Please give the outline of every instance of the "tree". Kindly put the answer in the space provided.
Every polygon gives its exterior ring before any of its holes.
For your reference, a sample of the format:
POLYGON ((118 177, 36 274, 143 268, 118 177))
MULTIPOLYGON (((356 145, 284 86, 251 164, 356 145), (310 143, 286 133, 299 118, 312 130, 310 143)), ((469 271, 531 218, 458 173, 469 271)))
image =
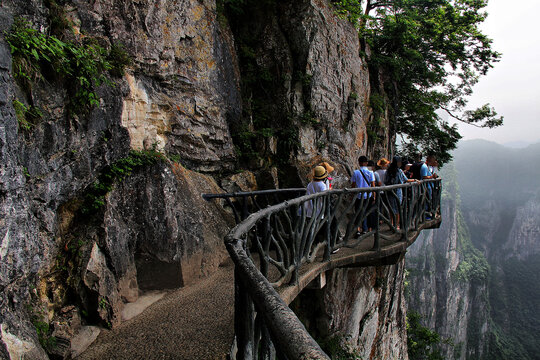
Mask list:
MULTIPOLYGON (((420 322, 422 316, 418 313, 410 310, 407 314, 407 342, 409 359, 414 360, 442 360, 444 359, 438 347, 442 340, 439 334, 423 326, 420 322)), ((444 343, 450 343, 450 339, 445 339, 444 343)))
POLYGON ((361 39, 371 51, 369 62, 372 78, 382 80, 381 88, 388 97, 393 116, 393 130, 402 138, 405 151, 414 152, 420 150, 436 154, 442 163, 451 159, 449 152, 454 148, 461 137, 456 126, 442 119, 438 112, 444 111, 453 119, 475 126, 491 128, 502 125, 503 120, 488 103, 476 110, 466 110, 467 99, 480 76, 485 75, 495 62, 499 61, 501 54, 491 48, 492 41, 477 28, 486 18, 487 14, 481 10, 488 4, 486 0, 368 0, 341 0, 333 2, 338 12, 358 27, 361 39))

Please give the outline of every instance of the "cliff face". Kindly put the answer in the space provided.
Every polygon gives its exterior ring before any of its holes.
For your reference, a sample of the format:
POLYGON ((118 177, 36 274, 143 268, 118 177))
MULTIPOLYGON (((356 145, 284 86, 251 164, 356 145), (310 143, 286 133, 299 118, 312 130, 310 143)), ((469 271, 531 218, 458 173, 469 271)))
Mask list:
POLYGON ((474 230, 475 240, 485 248, 492 271, 489 286, 490 334, 489 352, 486 359, 503 359, 508 358, 535 359, 540 345, 534 335, 540 328, 538 317, 535 310, 539 305, 540 286, 536 280, 536 275, 540 268, 539 230, 538 209, 538 196, 532 196, 521 205, 510 202, 490 201, 480 202, 477 207, 470 207, 466 212, 466 218, 474 230), (486 230, 486 224, 479 221, 483 217, 499 220, 494 226, 498 231, 486 230))
MULTIPOLYGON (((9 32, 14 19, 23 16, 34 28, 50 33, 54 20, 66 20, 70 26, 61 33, 71 43, 97 42, 107 49, 120 42, 132 61, 123 74, 108 76, 114 86, 100 85, 96 90, 100 102, 87 113, 76 114, 69 110, 69 85, 62 79, 33 80, 29 89, 14 78, 10 49, 4 38, 0 42, 0 238, 0 313, 1 331, 0 354, 5 358, 45 359, 48 353, 61 357, 70 355, 70 339, 94 326, 114 327, 120 322, 123 305, 136 300, 141 291, 185 286, 212 272, 227 255, 221 242, 233 219, 217 204, 203 202, 200 193, 220 191, 220 186, 233 189, 306 183, 310 166, 324 158, 337 164, 337 184, 345 182, 360 153, 387 153, 393 134, 384 133, 381 145, 367 149, 366 124, 372 119, 369 106, 370 80, 364 59, 360 56, 356 29, 336 16, 326 1, 300 1, 270 5, 270 12, 253 12, 243 28, 241 15, 222 14, 213 1, 50 1, 34 0, 30 2, 4 1, 0 10, 0 33, 9 32), (38 108, 43 115, 25 130, 13 101, 38 108), (250 132, 249 146, 258 156, 246 158, 244 142, 250 132), (246 30, 253 32, 253 39, 246 38, 246 30), (159 285, 147 279, 161 278, 159 285), (266 112, 263 121, 255 119, 266 112)), ((362 349, 366 353, 385 354, 395 345, 399 354, 404 354, 404 326, 401 295, 386 304, 393 291, 371 290, 369 303, 354 310, 357 318, 369 314, 368 328, 359 330, 360 322, 346 323, 344 308, 335 307, 332 326, 352 335, 358 345, 370 339, 379 344, 362 349), (384 330, 383 322, 395 317, 395 326, 384 330)), ((379 272, 386 285, 401 293, 402 265, 386 269, 368 270, 358 276, 336 271, 335 294, 351 293, 345 299, 356 305, 379 272)))
POLYGON ((451 339, 454 345, 442 344, 442 352, 445 359, 479 359, 486 353, 489 337, 488 329, 489 325, 488 278, 489 267, 485 258, 472 244, 469 232, 460 209, 460 202, 454 173, 446 168, 442 208, 443 222, 440 229, 426 232, 410 247, 406 257, 406 264, 408 272, 407 305, 409 311, 415 311, 423 316, 423 325, 438 332, 443 339, 451 339))
POLYGON ((344 341, 355 349, 355 356, 362 359, 408 359, 407 349, 406 318, 406 311, 404 297, 404 278, 405 262, 402 257, 395 265, 379 266, 372 266, 359 269, 334 269, 326 275, 326 285, 321 289, 308 289, 303 291, 291 306, 298 314, 310 332, 319 339, 324 339, 330 336, 338 336, 339 341, 344 341))

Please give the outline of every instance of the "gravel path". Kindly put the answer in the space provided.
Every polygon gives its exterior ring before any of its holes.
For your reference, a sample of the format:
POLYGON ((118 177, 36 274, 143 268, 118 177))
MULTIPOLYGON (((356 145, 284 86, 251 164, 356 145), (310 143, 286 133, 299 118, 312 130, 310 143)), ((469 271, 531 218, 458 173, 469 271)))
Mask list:
POLYGON ((102 359, 179 359, 188 360, 225 359, 233 340, 234 332, 233 319, 234 299, 233 262, 226 262, 215 274, 197 284, 174 291, 152 305, 141 314, 110 331, 104 330, 97 339, 77 360, 102 359))

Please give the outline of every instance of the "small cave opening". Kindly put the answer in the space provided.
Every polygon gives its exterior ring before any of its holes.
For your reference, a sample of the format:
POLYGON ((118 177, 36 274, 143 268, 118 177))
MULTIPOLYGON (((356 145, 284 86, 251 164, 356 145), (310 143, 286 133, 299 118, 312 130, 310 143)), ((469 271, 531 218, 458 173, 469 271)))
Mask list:
POLYGON ((135 262, 137 273, 137 280, 139 288, 142 292, 149 291, 175 289, 185 286, 184 285, 182 274, 182 270, 180 261, 163 261, 159 259, 154 255, 141 252, 137 252, 135 255, 135 262))

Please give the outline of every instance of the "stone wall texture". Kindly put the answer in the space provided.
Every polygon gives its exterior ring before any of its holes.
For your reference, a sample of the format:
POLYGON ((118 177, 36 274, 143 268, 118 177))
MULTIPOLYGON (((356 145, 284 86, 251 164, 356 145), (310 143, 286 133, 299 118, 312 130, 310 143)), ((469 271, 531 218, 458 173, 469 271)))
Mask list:
MULTIPOLYGON (((240 65, 236 35, 217 10, 215 0, 58 1, 72 28, 64 33, 68 41, 95 39, 106 47, 121 42, 133 61, 122 76, 111 79, 116 85, 97 88, 101 103, 88 114, 77 116, 66 111, 67 93, 61 82, 35 82, 29 95, 13 77, 10 49, 3 36, 17 17, 24 17, 35 28, 47 33, 52 1, 33 0, 25 2, 5 0, 0 8, 0 317, 1 328, 0 357, 15 359, 45 359, 49 356, 40 345, 35 323, 49 323, 59 343, 51 352, 60 357, 69 355, 71 338, 89 331, 88 325, 115 327, 120 322, 123 305, 136 300, 142 290, 149 289, 148 277, 152 269, 163 279, 162 288, 190 285, 213 272, 227 256, 222 240, 232 223, 231 215, 217 204, 202 201, 201 193, 235 189, 253 189, 291 183, 277 163, 260 163, 246 169, 240 164, 233 139, 235 125, 244 120, 242 82, 245 71, 240 65), (98 212, 87 216, 82 212, 86 195, 99 177, 119 160, 128 157, 131 150, 152 150, 165 154, 153 164, 133 170, 129 175, 113 184, 98 212), (13 99, 40 107, 44 116, 27 131, 20 128, 13 106, 13 99)), ((284 82, 269 105, 278 113, 302 114, 310 103, 312 123, 294 121, 289 125, 298 130, 298 145, 286 156, 297 185, 306 184, 312 164, 325 159, 336 165, 335 186, 345 186, 359 154, 387 151, 392 134, 385 134, 385 140, 368 149, 365 124, 372 118, 369 106, 370 78, 354 27, 334 14, 327 0, 303 0, 281 4, 278 12, 255 20, 264 24, 255 60, 262 64, 276 64, 283 72, 270 74, 284 82), (294 77, 297 72, 310 79, 308 87, 294 77)), ((335 271, 327 301, 332 322, 329 327, 353 335, 352 342, 372 358, 404 358, 405 353, 402 288, 403 265, 367 271, 335 271), (371 290, 376 276, 383 279, 384 286, 371 290)), ((269 137, 263 152, 277 152, 281 139, 269 137)))

